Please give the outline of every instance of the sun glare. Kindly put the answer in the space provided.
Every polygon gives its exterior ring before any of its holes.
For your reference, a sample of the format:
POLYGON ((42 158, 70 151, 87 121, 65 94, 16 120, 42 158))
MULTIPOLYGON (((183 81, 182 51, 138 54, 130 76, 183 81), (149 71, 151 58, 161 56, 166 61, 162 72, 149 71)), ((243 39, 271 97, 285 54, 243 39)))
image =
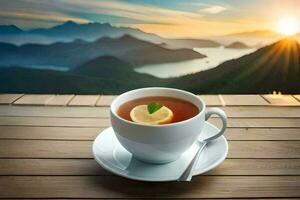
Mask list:
POLYGON ((299 25, 296 19, 297 18, 293 18, 292 17, 288 18, 285 18, 280 20, 278 26, 278 31, 283 34, 286 35, 292 35, 296 34, 299 30, 299 25))

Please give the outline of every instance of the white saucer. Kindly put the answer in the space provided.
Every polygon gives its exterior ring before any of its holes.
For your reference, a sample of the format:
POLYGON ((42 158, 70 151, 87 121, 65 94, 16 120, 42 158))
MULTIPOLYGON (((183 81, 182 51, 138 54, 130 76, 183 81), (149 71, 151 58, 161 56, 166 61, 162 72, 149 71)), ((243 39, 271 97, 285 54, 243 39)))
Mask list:
MULTIPOLYGON (((120 176, 135 180, 146 181, 172 181, 177 180, 181 173, 186 169, 188 162, 197 149, 196 143, 179 157, 179 159, 173 162, 161 165, 157 164, 151 164, 140 161, 133 158, 131 153, 128 152, 119 142, 116 137, 112 128, 110 127, 101 132, 94 141, 92 149, 94 158, 102 167, 111 172, 120 176)), ((228 151, 228 143, 224 136, 221 136, 220 138, 208 143, 202 152, 196 167, 194 175, 198 175, 208 171, 214 168, 222 162, 226 158, 228 151)), ((200 140, 214 134, 220 130, 206 121, 202 134, 201 132, 200 140)))

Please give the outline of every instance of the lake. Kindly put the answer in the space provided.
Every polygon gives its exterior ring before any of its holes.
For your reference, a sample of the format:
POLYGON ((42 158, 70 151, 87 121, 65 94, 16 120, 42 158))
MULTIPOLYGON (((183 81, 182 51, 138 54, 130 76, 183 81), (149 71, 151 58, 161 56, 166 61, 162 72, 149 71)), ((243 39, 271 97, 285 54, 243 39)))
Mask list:
POLYGON ((31 65, 30 68, 36 69, 49 70, 64 71, 68 71, 69 69, 70 68, 60 66, 48 65, 31 65))
POLYGON ((136 72, 149 74, 160 78, 164 78, 175 77, 184 75, 198 72, 210 69, 216 67, 222 63, 229 60, 238 58, 256 51, 257 50, 253 48, 249 49, 230 49, 222 47, 216 48, 194 48, 194 51, 196 51, 207 56, 206 58, 200 59, 196 59, 180 62, 172 63, 156 64, 146 65, 135 69, 136 72))

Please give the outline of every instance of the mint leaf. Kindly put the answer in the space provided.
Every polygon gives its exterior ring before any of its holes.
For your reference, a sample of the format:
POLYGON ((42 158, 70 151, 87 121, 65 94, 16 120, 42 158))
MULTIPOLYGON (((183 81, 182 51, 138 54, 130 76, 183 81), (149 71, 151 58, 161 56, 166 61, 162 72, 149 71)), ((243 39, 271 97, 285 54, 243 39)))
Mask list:
POLYGON ((154 102, 150 103, 147 105, 147 107, 149 114, 151 114, 155 112, 161 108, 163 106, 161 104, 154 102))

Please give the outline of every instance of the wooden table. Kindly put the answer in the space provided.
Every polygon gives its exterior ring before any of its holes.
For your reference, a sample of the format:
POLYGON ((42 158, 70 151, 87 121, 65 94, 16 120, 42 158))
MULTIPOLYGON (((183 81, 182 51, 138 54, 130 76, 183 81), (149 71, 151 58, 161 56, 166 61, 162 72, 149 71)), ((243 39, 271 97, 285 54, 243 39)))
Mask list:
MULTIPOLYGON (((150 183, 128 180, 114 175, 101 168, 93 159, 91 153, 91 147, 93 140, 101 130, 110 125, 109 118, 109 105, 115 96, 106 96, 92 95, 88 96, 64 95, 40 95, 0 94, 0 198, 59 198, 63 199, 78 198, 193 198, 300 198, 300 95, 216 95, 202 96, 209 106, 215 106, 222 107, 229 116, 229 127, 225 135, 229 142, 229 153, 227 159, 217 168, 205 174, 193 178, 192 182, 188 183, 177 182, 155 183, 150 183)), ((218 126, 220 122, 217 118, 214 118, 210 121, 218 126)))

